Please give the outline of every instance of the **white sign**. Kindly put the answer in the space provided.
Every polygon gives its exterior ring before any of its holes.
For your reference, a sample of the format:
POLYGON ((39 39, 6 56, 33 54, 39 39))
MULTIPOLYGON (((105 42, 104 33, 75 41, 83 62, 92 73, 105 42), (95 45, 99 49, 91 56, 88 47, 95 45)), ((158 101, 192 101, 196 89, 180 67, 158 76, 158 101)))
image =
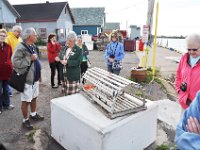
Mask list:
POLYGON ((146 44, 148 42, 149 32, 149 25, 143 25, 143 40, 146 44))

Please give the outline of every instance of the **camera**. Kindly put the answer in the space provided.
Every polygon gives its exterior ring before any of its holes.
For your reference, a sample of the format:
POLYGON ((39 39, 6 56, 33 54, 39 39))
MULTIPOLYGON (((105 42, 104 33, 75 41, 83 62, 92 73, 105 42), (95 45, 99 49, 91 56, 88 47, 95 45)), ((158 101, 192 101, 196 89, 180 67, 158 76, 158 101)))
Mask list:
POLYGON ((109 57, 114 59, 115 57, 114 53, 113 55, 112 53, 109 57))
POLYGON ((187 83, 186 82, 182 82, 180 88, 184 93, 187 89, 187 83))

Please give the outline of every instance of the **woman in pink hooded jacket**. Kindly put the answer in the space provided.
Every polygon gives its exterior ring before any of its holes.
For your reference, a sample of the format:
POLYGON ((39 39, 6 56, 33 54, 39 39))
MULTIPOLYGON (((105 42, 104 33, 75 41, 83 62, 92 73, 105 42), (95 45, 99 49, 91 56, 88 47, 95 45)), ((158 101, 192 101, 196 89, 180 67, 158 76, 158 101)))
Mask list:
POLYGON ((176 90, 178 93, 178 100, 181 105, 183 109, 186 109, 194 99, 196 94, 199 89, 200 91, 200 34, 190 34, 186 39, 187 44, 187 48, 188 52, 185 54, 183 56, 180 61, 177 71, 176 78, 176 90))

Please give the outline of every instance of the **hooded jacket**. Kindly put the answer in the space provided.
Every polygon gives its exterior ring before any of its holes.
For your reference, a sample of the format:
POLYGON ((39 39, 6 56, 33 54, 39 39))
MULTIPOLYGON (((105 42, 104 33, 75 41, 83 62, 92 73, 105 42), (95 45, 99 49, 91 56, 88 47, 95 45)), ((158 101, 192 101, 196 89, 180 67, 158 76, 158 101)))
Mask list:
POLYGON ((14 32, 8 32, 8 34, 5 41, 8 45, 10 45, 12 49, 12 53, 14 53, 14 50, 17 45, 21 42, 22 42, 22 39, 20 37, 18 38, 12 33, 14 32))
POLYGON ((11 60, 12 52, 11 48, 8 44, 4 42, 3 44, 3 48, 1 45, 0 48, 0 80, 9 80, 10 76, 11 76, 12 68, 12 64, 11 60))
POLYGON ((179 64, 178 67, 176 77, 176 82, 175 80, 176 86, 176 90, 178 94, 178 100, 182 107, 182 108, 186 109, 188 106, 186 103, 187 99, 188 99, 192 102, 195 97, 196 94, 199 89, 200 91, 200 76, 199 78, 200 72, 200 59, 194 67, 191 67, 189 63, 189 55, 187 52, 181 59, 179 64), (181 85, 184 81, 187 85, 187 88, 185 92, 180 89, 181 85))

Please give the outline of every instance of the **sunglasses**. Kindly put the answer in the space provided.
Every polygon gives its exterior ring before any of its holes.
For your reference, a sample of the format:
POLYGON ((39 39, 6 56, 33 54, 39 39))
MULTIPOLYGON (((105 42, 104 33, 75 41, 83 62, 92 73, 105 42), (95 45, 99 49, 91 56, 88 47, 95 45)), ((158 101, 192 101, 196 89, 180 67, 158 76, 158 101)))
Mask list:
POLYGON ((7 36, 5 35, 1 35, 0 33, 0 37, 6 38, 5 37, 7 36))
POLYGON ((194 49, 196 48, 192 49, 186 49, 189 51, 197 51, 199 49, 194 49))

